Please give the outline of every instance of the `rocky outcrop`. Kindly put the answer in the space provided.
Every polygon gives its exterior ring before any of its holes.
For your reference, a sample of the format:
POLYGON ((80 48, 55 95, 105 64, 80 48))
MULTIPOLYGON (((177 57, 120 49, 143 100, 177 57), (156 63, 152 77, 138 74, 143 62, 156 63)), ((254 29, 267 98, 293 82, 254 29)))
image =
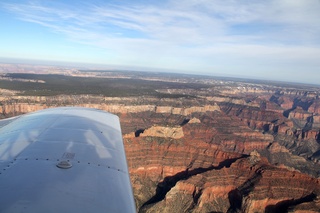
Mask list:
POLYGON ((247 101, 243 98, 236 97, 218 96, 215 96, 211 97, 207 97, 207 100, 212 101, 219 103, 226 103, 238 105, 242 105, 252 107, 258 107, 260 106, 259 103, 254 102, 250 101, 247 101))
POLYGON ((310 107, 309 106, 308 112, 316 114, 320 114, 320 99, 316 99, 310 107))
POLYGON ((197 123, 201 123, 201 121, 197 118, 193 118, 189 120, 188 123, 193 124, 197 123))
POLYGON ((300 107, 298 107, 290 112, 289 113, 288 118, 294 121, 296 125, 297 126, 301 128, 305 127, 308 122, 309 122, 312 117, 312 113, 310 113, 304 110, 300 107))
POLYGON ((315 128, 320 129, 320 114, 316 114, 318 115, 313 115, 312 118, 312 128, 315 128))
POLYGON ((263 110, 262 111, 260 107, 251 107, 240 105, 236 105, 228 103, 221 103, 220 106, 222 111, 226 113, 227 115, 236 117, 240 119, 250 127, 253 129, 257 129, 258 130, 267 132, 271 130, 275 127, 274 123, 287 123, 287 125, 291 125, 291 122, 289 120, 282 116, 282 114, 277 111, 271 111, 263 110))
POLYGON ((270 102, 272 102, 276 104, 281 107, 281 108, 286 110, 291 109, 294 107, 294 98, 291 96, 284 96, 278 93, 274 94, 270 99, 270 102))
MULTIPOLYGON (((155 126, 151 126, 153 127, 143 130, 139 135, 139 137, 160 137, 165 138, 180 139, 184 137, 184 133, 183 132, 182 127, 167 127, 155 126)), ((134 135, 137 136, 137 134, 134 135)))
POLYGON ((155 111, 157 112, 155 113, 163 113, 176 114, 185 115, 189 115, 196 112, 200 112, 215 111, 220 111, 220 109, 218 105, 214 104, 215 105, 210 105, 194 107, 180 108, 176 107, 164 106, 157 106, 155 111))
POLYGON ((141 210, 143 212, 168 212, 172 211, 179 212, 235 212, 239 211, 244 212, 273 212, 281 210, 285 211, 290 208, 301 209, 308 207, 310 212, 317 212, 320 206, 317 200, 320 190, 319 181, 301 173, 271 166, 265 159, 259 159, 253 162, 250 157, 237 160, 229 166, 213 167, 209 170, 205 172, 192 175, 188 175, 192 171, 188 171, 166 194, 165 198, 155 203, 144 206, 141 210))

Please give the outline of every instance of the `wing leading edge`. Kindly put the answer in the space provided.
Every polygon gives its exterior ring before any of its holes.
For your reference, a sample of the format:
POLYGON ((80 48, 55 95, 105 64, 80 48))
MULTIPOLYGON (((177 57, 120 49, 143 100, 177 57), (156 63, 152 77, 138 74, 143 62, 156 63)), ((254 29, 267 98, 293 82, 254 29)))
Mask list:
POLYGON ((135 212, 135 207, 122 138, 119 120, 117 116, 99 110, 84 108, 65 107, 44 110, 24 115, 0 127, 0 212, 135 212))

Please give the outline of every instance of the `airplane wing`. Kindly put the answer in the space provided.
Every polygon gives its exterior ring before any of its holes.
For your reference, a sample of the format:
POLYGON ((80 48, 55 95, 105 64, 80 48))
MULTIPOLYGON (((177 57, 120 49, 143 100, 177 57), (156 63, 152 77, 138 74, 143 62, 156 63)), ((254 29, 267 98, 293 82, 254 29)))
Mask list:
POLYGON ((60 108, 48 109, 0 121, 0 212, 23 212, 27 213, 42 212, 129 212, 135 212, 135 205, 127 165, 119 120, 118 116, 98 110, 85 108, 64 107, 60 108))
POLYGON ((20 117, 21 116, 15 116, 17 117, 13 117, 5 119, 0 120, 0 128, 10 123, 20 117))

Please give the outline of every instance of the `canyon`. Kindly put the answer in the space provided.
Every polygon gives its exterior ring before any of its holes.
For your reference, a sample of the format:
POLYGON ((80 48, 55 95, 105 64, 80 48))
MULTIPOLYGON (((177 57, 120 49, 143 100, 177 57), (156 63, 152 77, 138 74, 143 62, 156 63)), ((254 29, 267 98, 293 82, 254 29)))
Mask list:
MULTIPOLYGON (((309 212, 320 212, 320 198, 320 87, 308 85, 299 85, 275 82, 247 81, 236 79, 209 78, 201 76, 166 77, 149 74, 139 76, 145 81, 159 81, 153 86, 156 92, 116 97, 96 94, 84 91, 80 94, 29 95, 11 85, 6 87, 0 82, 0 117, 5 118, 52 107, 69 106, 77 106, 101 109, 119 115, 132 185, 138 212, 309 212), (165 86, 158 86, 164 81, 165 86)), ((19 76, 19 81, 29 85, 47 84, 47 79, 37 79, 33 82, 20 81, 24 76, 19 76)), ((121 73, 121 78, 125 77, 127 73, 121 73)), ((131 73, 127 79, 135 78, 131 73)), ((77 72, 77 76, 82 74, 77 72)))

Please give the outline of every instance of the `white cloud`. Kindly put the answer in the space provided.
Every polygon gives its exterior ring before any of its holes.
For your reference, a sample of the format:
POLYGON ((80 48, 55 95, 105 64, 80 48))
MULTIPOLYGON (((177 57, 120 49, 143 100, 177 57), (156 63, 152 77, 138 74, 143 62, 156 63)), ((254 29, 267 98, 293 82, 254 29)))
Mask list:
POLYGON ((130 3, 119 5, 104 4, 98 6, 91 3, 77 7, 61 6, 62 2, 48 6, 44 3, 11 3, 3 4, 3 7, 12 12, 22 20, 39 24, 55 32, 63 35, 74 42, 99 47, 115 55, 119 63, 123 63, 127 65, 134 64, 149 66, 175 67, 183 69, 195 69, 199 67, 205 69, 228 66, 233 62, 245 65, 266 65, 273 63, 272 67, 278 67, 290 69, 290 60, 294 64, 300 63, 314 67, 320 65, 318 61, 320 41, 320 0, 268 0, 264 1, 242 0, 171 0, 162 4, 138 4, 130 3))
POLYGON ((121 35, 125 37, 135 33, 142 37, 178 45, 183 44, 189 44, 194 45, 221 42, 226 38, 230 41, 237 42, 240 35, 248 36, 253 40, 261 41, 266 41, 270 40, 281 43, 285 40, 291 40, 295 41, 306 38, 317 40, 320 32, 320 25, 318 21, 320 17, 320 2, 315 0, 303 1, 279 0, 261 1, 207 0, 198 1, 192 0, 175 0, 162 7, 153 5, 120 5, 118 6, 106 4, 102 6, 86 5, 86 7, 75 10, 71 8, 56 8, 33 4, 6 4, 5 7, 18 15, 21 19, 41 24, 56 31, 63 32, 68 36, 75 37, 70 31, 70 27, 80 30, 83 35, 78 37, 87 37, 86 33, 91 32, 89 38, 92 39, 92 31, 100 36, 115 37, 121 35), (233 26, 242 25, 234 30, 233 26), (242 32, 238 33, 239 27, 242 32), (117 30, 121 32, 114 32, 117 30))

